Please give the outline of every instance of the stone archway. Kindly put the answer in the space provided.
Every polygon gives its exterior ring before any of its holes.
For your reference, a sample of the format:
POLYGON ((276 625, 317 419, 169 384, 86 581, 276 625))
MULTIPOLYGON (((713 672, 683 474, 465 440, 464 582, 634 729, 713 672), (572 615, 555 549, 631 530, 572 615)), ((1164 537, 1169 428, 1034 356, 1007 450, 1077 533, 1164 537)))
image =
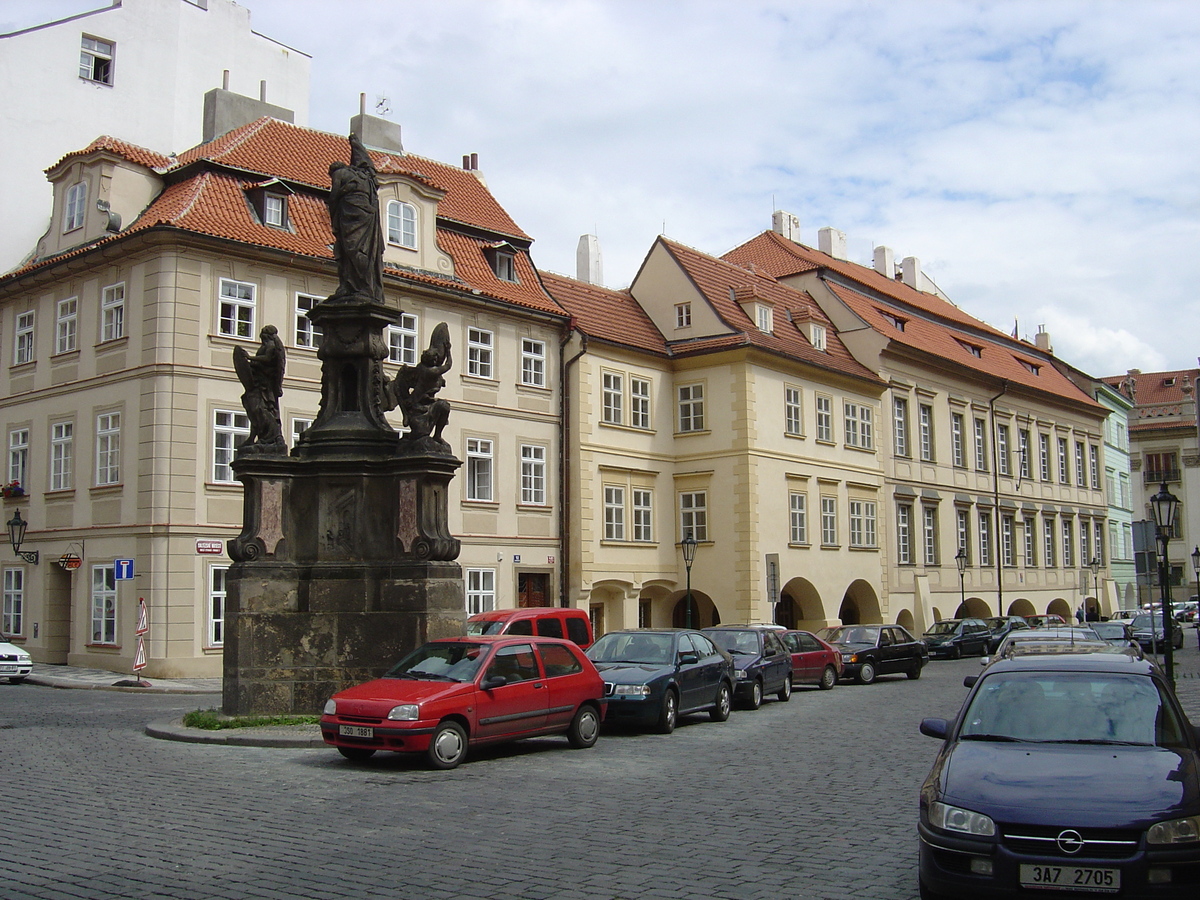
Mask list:
POLYGON ((1056 598, 1047 605, 1047 614, 1057 614, 1063 618, 1065 622, 1069 623, 1073 622, 1071 606, 1064 598, 1056 598))
POLYGON ((819 593, 813 584, 803 577, 796 577, 789 580, 781 590, 781 599, 776 609, 775 622, 790 628, 799 628, 811 631, 826 626, 829 621, 819 593))
POLYGON ((909 609, 905 608, 900 610, 896 618, 896 623, 903 627, 911 633, 916 634, 914 617, 912 613, 909 609))
MULTIPOLYGON (((643 624, 642 608, 643 604, 649 604, 649 615, 644 623, 644 627, 667 627, 672 619, 676 596, 670 588, 659 585, 643 587, 639 597, 639 628, 643 624)), ((693 590, 693 598, 697 594, 693 590)))
MULTIPOLYGON (((690 627, 699 629, 719 625, 721 621, 719 612, 709 596, 693 589, 690 627)), ((672 608, 671 617, 671 626, 678 628, 688 628, 687 598, 686 591, 675 595, 677 599, 672 608)))
POLYGON ((1023 616, 1035 615, 1036 611, 1034 606, 1027 598, 1019 598, 1010 603, 1006 615, 1023 616))
POLYGON ((623 582, 606 581, 594 584, 588 595, 586 608, 589 612, 594 632, 597 638, 609 630, 625 627, 634 627, 622 622, 624 600, 633 585, 623 582))
POLYGON ((931 608, 932 617, 932 622, 942 621, 944 617, 939 607, 935 606, 931 608))
POLYGON ((839 609, 839 618, 843 624, 882 623, 882 615, 877 595, 873 587, 865 580, 857 579, 848 586, 839 609))
POLYGON ((978 597, 970 597, 958 606, 954 618, 961 618, 972 617, 979 618, 986 618, 992 615, 991 609, 986 601, 978 597))

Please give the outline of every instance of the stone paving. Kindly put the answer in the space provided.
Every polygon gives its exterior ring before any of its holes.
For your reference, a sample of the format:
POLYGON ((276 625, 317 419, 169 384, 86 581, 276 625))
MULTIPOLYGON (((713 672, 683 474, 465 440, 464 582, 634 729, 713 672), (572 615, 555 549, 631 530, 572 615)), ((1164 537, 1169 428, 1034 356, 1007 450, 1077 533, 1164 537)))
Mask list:
MULTIPOLYGON (((703 898, 746 900, 762 898, 913 900, 916 896, 916 793, 938 745, 916 731, 921 716, 953 716, 965 694, 962 677, 980 670, 977 659, 931 663, 920 681, 888 676, 872 686, 840 685, 832 691, 799 690, 788 704, 772 701, 719 725, 695 716, 669 736, 607 732, 591 750, 571 751, 562 738, 548 738, 482 751, 452 773, 429 772, 419 761, 391 755, 352 765, 330 749, 290 749, 194 744, 155 740, 144 733, 145 724, 215 704, 215 698, 159 692, 53 690, 44 685, 0 685, 0 749, 9 804, 20 809, 0 834, 1 895, 7 900, 103 900, 147 897, 186 900, 308 900, 312 898, 462 898, 600 900, 703 898)), ((1191 640, 1177 658, 1179 693, 1190 715, 1200 721, 1200 654, 1191 640)))

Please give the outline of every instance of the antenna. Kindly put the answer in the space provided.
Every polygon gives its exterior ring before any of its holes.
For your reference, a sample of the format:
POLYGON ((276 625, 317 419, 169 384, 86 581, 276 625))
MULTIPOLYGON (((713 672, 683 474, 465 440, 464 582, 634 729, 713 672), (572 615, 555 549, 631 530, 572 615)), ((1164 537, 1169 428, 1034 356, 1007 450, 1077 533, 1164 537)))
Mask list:
POLYGON ((391 111, 389 98, 385 95, 377 95, 375 107, 376 113, 380 116, 385 116, 389 115, 391 111))

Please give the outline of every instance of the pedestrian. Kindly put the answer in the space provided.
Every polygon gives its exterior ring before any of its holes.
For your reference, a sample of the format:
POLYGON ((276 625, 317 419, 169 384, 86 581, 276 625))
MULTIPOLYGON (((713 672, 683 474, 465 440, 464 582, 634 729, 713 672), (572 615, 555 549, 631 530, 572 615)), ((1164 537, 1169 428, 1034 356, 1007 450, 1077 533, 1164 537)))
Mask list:
POLYGON ((1077 609, 1076 614, 1077 621, 1080 625, 1084 624, 1085 620, 1085 613, 1082 606, 1077 609))

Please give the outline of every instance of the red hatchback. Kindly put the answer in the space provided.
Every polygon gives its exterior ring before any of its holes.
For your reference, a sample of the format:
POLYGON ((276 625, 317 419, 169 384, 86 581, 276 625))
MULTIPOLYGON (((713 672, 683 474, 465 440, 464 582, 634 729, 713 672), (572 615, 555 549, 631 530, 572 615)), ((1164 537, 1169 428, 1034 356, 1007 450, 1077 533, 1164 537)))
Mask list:
POLYGON ((792 680, 793 686, 804 684, 815 684, 825 691, 835 686, 842 673, 843 668, 841 654, 829 644, 807 631, 795 630, 780 632, 780 638, 791 654, 793 663, 792 680))
POLYGON ((592 663, 574 643, 564 640, 525 636, 449 638, 427 643, 409 654, 383 677, 339 692, 327 702, 320 723, 323 738, 349 760, 366 760, 378 750, 424 754, 432 768, 452 769, 465 758, 468 747, 564 732, 573 748, 594 746, 605 711, 604 683, 592 663))

